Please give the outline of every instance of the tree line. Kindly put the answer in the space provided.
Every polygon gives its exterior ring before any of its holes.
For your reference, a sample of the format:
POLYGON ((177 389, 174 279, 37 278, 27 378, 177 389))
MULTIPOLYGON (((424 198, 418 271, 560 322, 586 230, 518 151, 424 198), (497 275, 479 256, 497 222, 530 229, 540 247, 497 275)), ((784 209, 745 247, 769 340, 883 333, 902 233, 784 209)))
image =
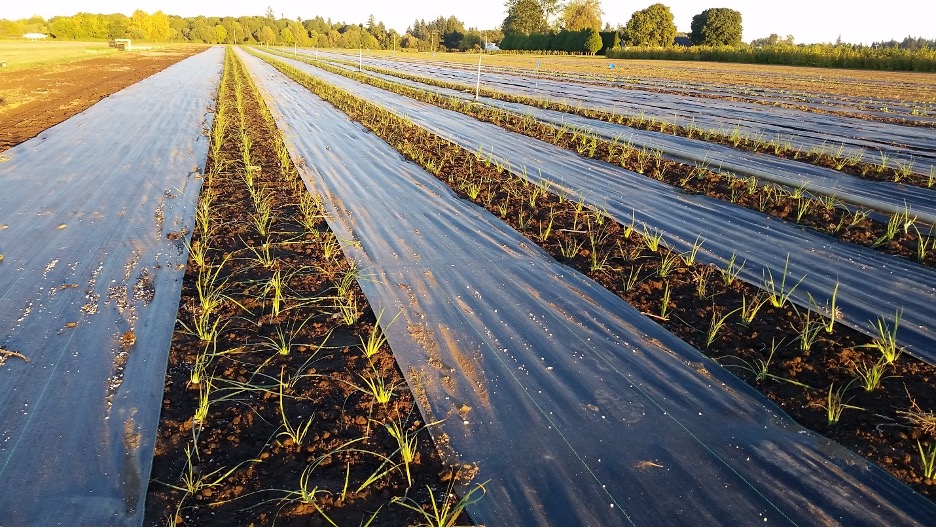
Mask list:
POLYGON ((402 36, 371 16, 362 24, 337 23, 320 17, 293 20, 275 17, 271 7, 264 16, 220 17, 182 17, 158 11, 150 14, 138 9, 132 15, 79 13, 72 16, 57 16, 47 20, 39 17, 17 20, 0 19, 0 38, 18 38, 27 33, 44 33, 57 40, 102 40, 120 38, 157 42, 188 42, 212 44, 262 44, 330 48, 470 51, 482 49, 487 43, 499 43, 502 50, 571 53, 604 54, 614 58, 632 58, 750 62, 778 64, 926 71, 936 71, 936 41, 911 37, 898 41, 876 42, 869 46, 846 44, 795 44, 792 34, 782 38, 775 34, 746 43, 741 42, 742 14, 727 8, 708 8, 693 16, 689 34, 680 34, 675 26, 673 14, 667 5, 656 3, 634 12, 626 24, 613 28, 605 22, 602 27, 600 0, 506 0, 506 14, 501 27, 488 30, 467 27, 455 16, 415 21, 402 36))
POLYGON ((618 59, 671 60, 728 62, 833 68, 847 68, 890 71, 936 72, 936 49, 923 48, 915 50, 903 49, 896 47, 876 47, 848 44, 825 44, 778 45, 758 47, 748 45, 736 47, 722 46, 699 46, 685 47, 673 46, 664 48, 634 47, 609 50, 608 57, 618 59))
POLYGON ((27 33, 44 33, 57 40, 105 40, 120 38, 154 42, 186 42, 212 44, 262 44, 329 48, 406 49, 425 51, 430 49, 443 50, 462 50, 479 49, 487 41, 499 42, 503 36, 499 29, 483 31, 467 27, 454 16, 437 18, 431 21, 417 20, 402 36, 371 16, 362 24, 335 23, 320 16, 307 20, 277 18, 269 8, 265 16, 219 17, 201 16, 186 18, 157 11, 151 14, 138 10, 131 15, 79 13, 72 16, 55 16, 46 21, 40 17, 12 21, 0 18, 0 38, 18 38, 27 33))
POLYGON ((626 24, 614 29, 607 25, 599 32, 601 11, 597 0, 570 0, 561 6, 557 0, 506 0, 507 15, 503 23, 504 38, 500 47, 505 50, 552 52, 591 53, 599 52, 611 58, 713 61, 910 71, 936 71, 936 42, 927 39, 908 37, 901 41, 876 42, 870 46, 842 43, 840 38, 835 44, 795 44, 792 34, 782 38, 775 34, 746 44, 742 42, 742 16, 740 12, 726 8, 708 8, 695 15, 688 34, 680 36, 674 23, 674 17, 668 6, 659 2, 634 12, 626 24))
MULTIPOLYGON (((124 38, 148 41, 194 42, 212 44, 251 44, 260 43, 324 47, 388 49, 398 48, 425 51, 431 49, 464 50, 477 49, 488 42, 500 43, 502 49, 579 52, 592 53, 618 47, 668 47, 673 45, 678 34, 670 8, 660 2, 634 12, 626 24, 613 29, 607 23, 602 27, 600 0, 506 0, 507 13, 501 27, 484 31, 467 27, 456 16, 442 17, 430 21, 416 20, 402 36, 371 17, 363 24, 334 23, 319 16, 308 20, 276 18, 271 8, 262 16, 184 18, 159 11, 149 14, 139 9, 131 15, 79 13, 72 16, 56 16, 47 21, 38 16, 20 20, 0 19, 0 38, 17 38, 26 33, 45 33, 58 40, 97 40, 124 38)), ((742 17, 740 12, 726 8, 709 8, 693 16, 687 43, 700 46, 742 46, 742 17)), ((874 42, 871 48, 894 48, 910 50, 936 49, 936 41, 907 36, 903 41, 874 42)), ((792 35, 782 38, 775 34, 750 42, 752 47, 794 46, 792 35)))
POLYGON ((892 40, 872 43, 872 47, 883 48, 893 48, 914 51, 929 49, 930 50, 936 50, 936 40, 919 37, 915 37, 907 36, 901 41, 892 40))
MULTIPOLYGON (((556 0, 507 0, 507 17, 503 21, 504 40, 500 47, 506 50, 533 50, 593 53, 623 46, 656 47, 672 46, 678 34, 673 15, 668 6, 658 3, 634 12, 627 24, 613 31, 608 24, 601 32, 601 8, 598 0, 571 0, 559 6, 556 0)), ((709 8, 693 17, 691 31, 688 37, 692 44, 710 46, 736 46, 741 44, 742 22, 741 12, 726 8, 709 8)))

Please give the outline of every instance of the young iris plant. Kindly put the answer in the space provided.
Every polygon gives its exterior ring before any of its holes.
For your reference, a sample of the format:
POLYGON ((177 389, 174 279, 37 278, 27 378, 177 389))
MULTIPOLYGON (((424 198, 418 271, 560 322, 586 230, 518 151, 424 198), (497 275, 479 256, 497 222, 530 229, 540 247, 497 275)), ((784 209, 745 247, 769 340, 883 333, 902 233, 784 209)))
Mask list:
POLYGON ((314 416, 310 416, 306 422, 299 424, 297 428, 291 425, 286 415, 284 404, 284 383, 282 383, 282 372, 281 374, 279 388, 279 408, 282 420, 284 430, 276 436, 285 436, 292 441, 294 445, 299 449, 302 445, 305 437, 312 423, 314 416))
POLYGON ((768 275, 764 280, 764 289, 768 294, 768 298, 772 306, 776 308, 781 308, 785 306, 792 294, 796 289, 805 279, 805 275, 794 285, 788 291, 786 288, 786 282, 788 274, 789 254, 786 259, 782 277, 779 286, 776 283, 769 268, 766 269, 768 275))
POLYGON ((412 480, 410 468, 410 464, 414 461, 418 450, 417 445, 419 429, 412 431, 405 427, 401 421, 392 421, 384 424, 384 427, 397 443, 399 452, 405 468, 408 485, 412 486, 412 480))
POLYGON ((826 411, 828 425, 834 425, 838 423, 845 409, 863 410, 862 408, 848 404, 849 399, 845 399, 845 394, 852 382, 850 382, 837 390, 834 389, 834 384, 829 387, 826 403, 823 407, 826 411))
POLYGON ((486 492, 484 486, 487 482, 477 484, 467 492, 459 500, 453 492, 455 479, 451 478, 448 491, 437 499, 432 489, 428 486, 431 508, 430 513, 423 509, 422 505, 408 497, 394 497, 392 502, 422 515, 428 526, 448 527, 456 525, 459 516, 464 510, 480 501, 486 492), (475 496, 480 491, 482 496, 475 496))
MULTIPOLYGON (((382 330, 380 322, 383 314, 382 310, 378 315, 377 320, 372 329, 366 341, 361 337, 362 350, 364 351, 366 357, 370 358, 377 354, 382 346, 387 343, 387 338, 383 330, 382 330)), ((385 326, 388 326, 392 324, 400 314, 399 313, 385 326)))
POLYGON ((736 309, 720 317, 717 311, 713 311, 712 317, 706 340, 706 348, 708 348, 715 340, 718 333, 724 325, 728 317, 739 311, 741 309, 736 309))
POLYGON ((922 464, 921 463, 924 478, 928 479, 932 479, 936 478, 936 443, 931 443, 928 450, 926 452, 918 439, 917 441, 918 447, 922 464))
POLYGON ((870 344, 860 345, 861 347, 875 349, 879 351, 884 361, 888 364, 893 364, 902 353, 904 348, 898 346, 896 337, 901 316, 902 310, 898 309, 895 313, 893 328, 889 325, 884 317, 879 317, 875 326, 877 333, 870 344))
POLYGON ((379 372, 375 366, 371 365, 373 375, 367 376, 360 376, 366 386, 365 392, 373 396, 376 402, 382 404, 387 404, 394 394, 394 390, 402 383, 388 383, 385 379, 380 376, 379 372))
POLYGON ((285 303, 285 297, 284 292, 286 288, 286 278, 283 277, 281 270, 276 270, 270 278, 264 288, 264 297, 271 299, 271 314, 274 318, 279 316, 285 303))
POLYGON ((726 286, 730 286, 737 278, 743 269, 746 262, 746 260, 742 262, 735 268, 737 255, 733 253, 724 270, 720 270, 724 282, 726 286))

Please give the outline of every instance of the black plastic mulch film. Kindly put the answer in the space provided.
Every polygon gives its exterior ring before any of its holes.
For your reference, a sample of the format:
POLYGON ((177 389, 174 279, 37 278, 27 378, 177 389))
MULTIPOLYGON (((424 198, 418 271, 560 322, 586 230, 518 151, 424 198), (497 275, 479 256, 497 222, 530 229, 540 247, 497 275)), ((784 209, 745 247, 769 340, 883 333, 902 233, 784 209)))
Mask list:
POLYGON ((788 261, 789 278, 802 282, 790 299, 801 306, 809 306, 810 295, 820 306, 825 305, 839 282, 837 301, 846 324, 870 334, 878 317, 892 317, 897 310, 902 310, 897 339, 908 353, 930 363, 936 363, 936 271, 904 259, 859 246, 841 243, 830 237, 782 222, 761 213, 703 196, 688 195, 663 183, 600 161, 587 159, 547 143, 516 134, 490 124, 468 119, 463 115, 353 81, 287 58, 283 61, 402 115, 418 116, 419 125, 473 152, 492 152, 506 166, 532 180, 546 179, 560 184, 623 223, 636 222, 663 233, 665 241, 676 251, 687 252, 700 237, 705 241, 698 255, 699 261, 724 267, 734 254, 745 265, 738 278, 760 286, 766 276, 781 277, 788 261))
MULTIPOLYGON (((484 104, 515 112, 520 115, 532 115, 541 121, 561 127, 577 127, 599 135, 610 141, 618 141, 635 147, 661 151, 668 158, 738 175, 754 176, 760 179, 835 197, 849 204, 865 207, 888 213, 904 212, 908 207, 921 223, 936 224, 936 192, 918 187, 856 178, 841 172, 797 161, 770 156, 752 154, 715 143, 654 131, 637 129, 564 112, 534 108, 524 104, 507 102, 489 98, 481 98, 484 104)), ((380 73, 368 71, 369 75, 451 97, 473 100, 473 93, 438 87, 380 73)), ((450 72, 414 70, 412 65, 396 62, 392 65, 407 73, 440 80, 470 84, 470 75, 456 70, 451 75, 443 75, 450 72)), ((526 92, 510 90, 519 81, 514 78, 510 84, 500 85, 505 80, 496 76, 491 78, 485 73, 485 83, 505 92, 522 94, 526 92)), ((610 111, 615 109, 615 104, 590 97, 585 103, 592 107, 610 111)), ((918 161, 927 151, 910 151, 917 161, 916 170, 925 169, 927 163, 918 161)), ((541 94, 551 100, 561 100, 562 92, 554 91, 541 94)), ((792 143, 800 140, 793 135, 798 131, 788 131, 786 138, 792 143)), ((844 153, 856 151, 859 147, 847 148, 843 140, 842 147, 844 153)), ((876 148, 889 149, 894 148, 886 143, 876 143, 876 148)), ((392 66, 380 61, 375 61, 380 68, 387 69, 392 66)), ((767 107, 753 106, 764 112, 767 107)))
MULTIPOLYGON (((360 282, 374 310, 401 316, 386 329, 396 357, 428 420, 445 419, 433 433, 448 435, 448 462, 478 465, 475 482, 488 481, 486 497, 469 511, 476 522, 487 525, 655 525, 930 524, 936 521, 936 506, 873 465, 830 441, 803 430, 752 389, 582 275, 556 263, 493 216, 464 201, 377 138, 257 58, 241 53, 272 107, 294 156, 303 158, 307 186, 326 196, 330 225, 340 240, 355 240, 343 249, 372 280, 360 282)), ((516 162, 544 157, 560 166, 559 153, 541 151, 533 157, 511 156, 493 128, 476 129, 461 117, 464 137, 483 137, 516 162)), ((394 98, 303 66, 309 72, 384 104, 394 98)), ((425 124, 439 121, 439 111, 408 102, 409 113, 425 124)), ((513 135, 511 142, 530 143, 513 135)))
POLYGON ((0 255, 0 345, 29 359, 9 358, 0 373, 0 525, 140 525, 162 400, 167 359, 177 312, 185 264, 184 227, 191 226, 201 182, 198 175, 207 158, 207 140, 202 131, 210 128, 209 110, 216 95, 224 50, 217 47, 185 60, 107 98, 87 110, 4 153, 0 169, 0 255))
MULTIPOLYGON (((878 149, 884 151, 891 166, 896 162, 912 162, 917 170, 936 163, 936 139, 929 129, 842 116, 828 115, 751 103, 659 93, 619 86, 612 87, 579 82, 574 83, 548 78, 531 79, 517 71, 503 73, 485 71, 482 83, 494 87, 499 91, 531 96, 552 101, 564 101, 571 105, 600 108, 672 122, 705 130, 712 129, 730 134, 736 130, 740 135, 788 142, 805 152, 812 148, 822 148, 835 152, 841 145, 846 153, 865 147, 864 158, 873 162, 879 162, 878 149)), ((375 65, 474 86, 477 72, 471 67, 440 67, 435 64, 413 64, 402 61, 378 61, 375 65)), ((883 100, 876 103, 882 106, 900 106, 900 102, 883 100)), ((933 123, 933 118, 913 116, 913 120, 933 123)))

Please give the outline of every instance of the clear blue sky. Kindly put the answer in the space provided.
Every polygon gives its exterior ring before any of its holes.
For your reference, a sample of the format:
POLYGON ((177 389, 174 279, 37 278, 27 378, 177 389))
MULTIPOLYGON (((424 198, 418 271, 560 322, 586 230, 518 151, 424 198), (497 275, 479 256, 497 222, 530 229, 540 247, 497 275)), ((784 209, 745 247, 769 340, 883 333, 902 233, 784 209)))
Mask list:
MULTIPOLYGON (((50 0, 28 1, 4 0, 0 12, 0 18, 17 19, 37 14, 47 18, 56 15, 72 15, 78 12, 131 14, 135 8, 152 13, 157 10, 186 17, 199 15, 220 16, 263 15, 269 5, 278 16, 309 18, 320 15, 335 22, 362 23, 371 15, 401 33, 418 18, 430 20, 440 16, 454 15, 471 27, 486 29, 498 26, 506 15, 503 0, 471 0, 460 2, 429 0, 185 0, 50 0)), ((792 33, 797 43, 832 42, 840 35, 845 42, 861 43, 902 38, 909 35, 936 39, 936 0, 892 0, 885 2, 806 0, 767 1, 715 0, 703 3, 696 0, 661 0, 673 13, 679 31, 689 31, 692 17, 708 7, 728 7, 741 12, 743 21, 743 40, 748 41, 775 33, 784 36, 792 33)), ((614 26, 626 23, 634 11, 647 7, 655 1, 603 0, 604 20, 614 26)))

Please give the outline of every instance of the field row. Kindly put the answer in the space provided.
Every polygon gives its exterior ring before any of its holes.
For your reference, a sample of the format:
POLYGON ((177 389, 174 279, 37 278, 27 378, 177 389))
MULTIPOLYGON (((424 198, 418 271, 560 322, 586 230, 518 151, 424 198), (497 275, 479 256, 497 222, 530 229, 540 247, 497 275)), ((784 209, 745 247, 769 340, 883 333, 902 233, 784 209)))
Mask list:
MULTIPOLYGON (((469 196, 473 194, 479 198, 482 202, 490 196, 497 196, 497 194, 487 190, 487 186, 496 184, 492 181, 503 177, 493 178, 487 175, 481 167, 485 163, 499 175, 504 166, 494 168, 496 164, 486 156, 476 156, 471 151, 463 150, 462 157, 453 157, 455 154, 447 154, 447 150, 441 146, 445 142, 439 143, 438 139, 424 147, 421 146, 424 133, 419 133, 414 130, 400 130, 394 124, 396 117, 367 103, 362 103, 343 91, 333 88, 329 88, 318 80, 306 79, 303 75, 311 74, 319 78, 325 78, 329 75, 291 62, 292 66, 282 65, 282 69, 317 93, 350 113, 379 131, 384 127, 390 127, 388 139, 410 158, 420 161, 431 172, 439 174, 449 178, 449 182, 455 189, 460 189, 464 196, 469 196), (479 180, 472 180, 466 176, 473 173, 481 175, 479 180), (474 160, 474 164, 469 163, 469 160, 474 160), (475 193, 473 189, 480 189, 475 193)), ((364 229, 371 223, 365 220, 371 217, 372 213, 365 214, 354 208, 353 204, 357 202, 374 203, 366 198, 367 194, 374 192, 373 187, 384 186, 391 195, 396 195, 392 182, 384 177, 377 181, 381 183, 370 183, 360 182, 353 185, 349 192, 340 194, 340 201, 342 208, 350 208, 354 210, 346 213, 353 225, 355 235, 360 237, 359 230, 364 229), (363 189, 370 189, 366 193, 363 189)), ((544 217, 541 212, 539 217, 536 213, 528 212, 528 226, 534 231, 539 230, 540 236, 550 229, 547 220, 551 216, 547 213, 544 217)), ((276 101, 280 99, 291 101, 295 101, 296 97, 294 89, 277 88, 273 97, 276 101)), ((518 189, 525 188, 528 195, 532 193, 534 202, 537 196, 543 196, 542 191, 537 191, 540 187, 529 183, 525 184, 521 183, 522 180, 518 180, 518 189)), ((591 229, 584 227, 589 224, 593 227, 600 221, 601 215, 590 221, 586 219, 591 217, 587 214, 579 217, 580 227, 575 231, 591 229)), ((414 231, 420 233, 415 238, 404 236, 407 248, 412 244, 417 242, 422 238, 431 236, 421 227, 414 231)), ((509 216, 516 214, 522 225, 525 214, 523 208, 516 209, 517 205, 513 205, 509 211, 509 216)), ((406 359, 401 359, 399 349, 394 343, 394 335, 391 331, 390 338, 396 355, 400 361, 405 363, 406 359)), ((421 299, 425 296, 433 297, 433 293, 424 289, 416 289, 421 293, 416 297, 421 299)), ((578 201, 575 196, 570 194, 566 198, 574 210, 578 201)), ((482 298, 489 298, 491 293, 487 288, 478 288, 482 298)), ((585 262, 589 261, 588 256, 592 254, 589 250, 577 254, 585 262)), ((561 232, 565 230, 561 227, 561 222, 556 221, 556 236, 562 238, 561 232)), ((484 312, 477 309, 471 309, 468 313, 472 313, 474 317, 483 317, 484 312)), ((422 123, 427 116, 431 119, 431 115, 421 110, 417 113, 422 123)), ((382 99, 383 95, 373 95, 375 94, 369 93, 368 99, 372 101, 382 99)), ((578 250, 594 248, 587 248, 587 242, 576 242, 578 250)), ((400 234, 408 233, 413 231, 401 225, 399 230, 400 234)), ((295 140, 307 145, 308 141, 303 135, 295 140)), ((563 311, 564 317, 568 317, 576 312, 576 310, 563 311)), ((399 234, 395 237, 390 236, 388 232, 380 239, 399 238, 399 234)), ((365 291, 375 288, 379 290, 379 286, 370 285, 365 287, 365 291)), ((491 368, 487 360, 482 362, 488 367, 484 370, 489 373, 491 368)), ((432 281, 435 288, 442 287, 438 284, 446 281, 432 281)), ((398 258, 404 251, 394 252, 389 253, 398 258)), ((487 465, 483 462, 480 466, 482 476, 487 465)), ((329 81, 338 83, 340 78, 328 77, 329 81)), ((489 485, 489 494, 498 493, 493 487, 489 485)), ((420 317, 430 317, 427 312, 420 311, 420 317)), ((368 251, 369 246, 367 241, 363 241, 364 250, 368 251)), ((484 501, 474 507, 484 510, 484 501)), ((546 189, 556 193, 556 188, 550 188, 550 185, 545 185, 546 189)), ((286 118, 289 127, 295 126, 293 121, 286 118)), ((524 200, 524 196, 520 195, 513 199, 519 198, 521 205, 524 200)), ((392 217, 397 218, 404 212, 396 212, 392 217)), ((437 301, 432 304, 438 309, 441 303, 437 301)), ((556 219, 564 215, 558 211, 555 215, 556 219)), ((561 194, 563 186, 559 186, 560 202, 562 201, 561 194)), ((635 262, 641 262, 642 257, 638 255, 635 262)), ((526 231, 529 237, 535 239, 530 231, 526 231)), ((464 301, 465 297, 457 295, 457 299, 464 301)), ((485 306, 490 306, 491 301, 486 299, 485 306)), ((381 174, 394 173, 397 171, 385 171, 381 174)), ((491 207, 493 213, 498 214, 495 207, 491 207)), ((343 183, 338 187, 345 187, 348 183, 343 183)), ((458 237, 462 240, 470 240, 470 238, 458 237)), ((400 205, 395 205, 396 210, 400 210, 400 205)), ((491 325, 485 325, 485 328, 491 329, 491 325)), ((409 110, 413 112, 413 107, 409 105, 409 110)), ((646 260, 647 264, 651 264, 652 260, 646 260)), ((550 346, 543 344, 544 350, 550 346)), ((541 292, 545 288, 540 288, 536 290, 541 292)), ((605 380, 605 385, 612 382, 605 380)), ((283 112, 292 113, 294 112, 284 110, 283 112)), ((425 182, 420 185, 429 186, 425 182)), ((495 307, 501 305, 494 302, 495 307)), ((498 386, 498 390, 502 390, 502 386, 498 386)), ((708 316, 706 323, 712 317, 708 316)), ((261 74, 262 78, 268 74, 261 74)), ((343 136, 339 134, 339 141, 343 136)), ((508 307, 514 303, 507 303, 508 307)), ((499 375, 493 377, 500 379, 499 375)), ((443 202, 448 204, 448 199, 443 202)), ((380 266, 376 262, 374 266, 380 266)), ((325 170, 326 174, 331 171, 325 170)), ((473 284, 474 280, 468 283, 473 284)), ((387 295, 385 292, 380 295, 387 295)), ((333 146, 329 150, 334 150, 333 146)), ((482 346, 482 351, 486 348, 482 346)), ((492 347, 492 351, 497 349, 492 347)), ((424 266, 420 263, 419 267, 424 266)), ((601 253, 598 253, 600 259, 601 253)), ((512 281, 516 281, 515 277, 512 281)))
MULTIPOLYGON (((878 115, 882 120, 894 119, 909 123, 925 121, 933 116, 936 77, 927 74, 814 68, 793 68, 779 66, 634 60, 619 61, 598 57, 587 57, 486 55, 484 60, 486 69, 518 75, 552 77, 579 82, 595 82, 648 91, 662 91, 706 98, 711 97, 813 111, 827 108, 830 113, 838 112, 858 116, 878 115)), ((435 60, 413 59, 403 55, 389 54, 389 58, 402 62, 430 63, 447 68, 461 68, 472 70, 477 61, 477 55, 461 54, 444 54, 435 60)), ((373 52, 365 56, 386 57, 388 53, 373 52)))
MULTIPOLYGON (((762 154, 732 158, 731 147, 712 148, 715 169, 698 150, 699 138, 623 126, 612 113, 565 104, 551 110, 529 94, 583 90, 616 107, 621 88, 565 74, 523 78, 519 70, 498 71, 502 88, 474 102, 472 68, 439 68, 437 63, 373 60, 363 72, 346 56, 307 51, 303 61, 234 48, 223 57, 217 47, 125 91, 37 139, 5 152, 0 169, 30 200, 10 192, 0 240, 2 300, 22 307, 4 323, 0 467, 4 482, 28 482, 2 498, 0 522, 118 524, 446 524, 457 521, 484 524, 933 524, 933 457, 936 453, 933 310, 936 293, 929 225, 933 193, 920 173, 899 182, 835 181, 835 168, 809 166, 817 181, 790 185, 801 164, 762 154), (119 141, 101 132, 100 167, 58 155, 105 128, 115 117, 156 126, 127 128, 119 141), (172 94, 175 110, 156 119, 135 113, 172 94), (96 192, 98 180, 124 198, 103 201, 96 192), (733 171, 752 162, 774 179, 733 171), (50 511, 47 496, 72 497, 50 511), (56 479, 35 479, 50 463, 56 479), (127 186, 130 172, 146 181, 127 186), (914 204, 900 208, 902 191, 914 204)), ((670 98, 705 86, 675 89, 649 80, 637 90, 670 98)), ((758 96, 726 85, 712 88, 721 104, 758 96)), ((837 126, 831 112, 819 118, 824 128, 837 126)))
POLYGON ((3 151, 0 174, 6 188, 0 199, 0 307, 0 348, 20 355, 6 359, 0 372, 0 460, 0 523, 14 525, 133 525, 141 522, 166 371, 166 357, 171 339, 187 254, 183 236, 194 214, 208 144, 201 135, 216 91, 223 50, 216 49, 191 57, 108 98, 35 138, 3 151))
POLYGON ((463 115, 326 72, 307 63, 283 60, 402 116, 418 114, 422 127, 535 183, 548 183, 564 190, 570 198, 607 212, 621 223, 635 222, 662 233, 673 251, 687 252, 701 239, 706 241, 698 259, 723 268, 732 260, 745 263, 738 277, 752 285, 761 285, 770 276, 779 277, 787 274, 802 285, 790 296, 798 306, 827 305, 835 289, 845 324, 869 333, 875 332, 876 320, 901 310, 903 322, 898 342, 909 347, 910 353, 932 362, 936 334, 927 323, 933 316, 932 306, 936 305, 936 290, 919 286, 936 283, 934 269, 851 244, 841 244, 795 225, 777 221, 755 209, 747 209, 725 202, 687 194, 658 180, 597 160, 590 159, 547 142, 532 140, 489 123, 466 119, 463 115))
MULTIPOLYGON (((854 156, 873 165, 881 162, 880 152, 884 153, 884 162, 895 168, 898 163, 914 172, 927 175, 933 163, 933 137, 923 128, 804 111, 710 98, 632 90, 616 85, 598 85, 484 70, 480 80, 486 94, 523 100, 546 101, 550 106, 567 111, 573 111, 617 121, 623 117, 631 124, 652 127, 685 136, 708 136, 724 138, 735 146, 744 145, 752 149, 781 151, 786 155, 804 157, 818 150, 826 154, 841 152, 843 158, 854 156)), ((370 60, 371 64, 401 74, 407 74, 470 87, 472 93, 479 81, 476 70, 450 69, 432 65, 370 60)))
MULTIPOLYGON (((356 281, 365 278, 341 252, 339 239, 327 228, 321 196, 311 193, 299 175, 267 109, 241 63, 229 49, 211 133, 211 150, 196 213, 177 324, 172 346, 145 520, 146 524, 225 525, 324 522, 352 525, 370 522, 382 525, 406 525, 426 520, 409 506, 429 502, 441 508, 454 507, 445 489, 455 480, 442 481, 443 467, 413 399, 386 346, 383 333, 356 281)), ((445 517, 457 519, 459 506, 445 517)))
POLYGON ((936 194, 928 190, 846 177, 836 171, 765 157, 761 159, 739 158, 736 150, 699 141, 684 140, 656 132, 647 132, 545 110, 537 110, 514 103, 490 102, 491 107, 471 102, 463 93, 450 89, 424 90, 408 81, 392 82, 385 76, 372 77, 316 61, 318 67, 377 87, 467 115, 575 152, 581 156, 601 160, 656 179, 692 194, 703 194, 818 230, 835 237, 930 265, 936 262, 936 237, 931 225, 936 221, 936 194))

